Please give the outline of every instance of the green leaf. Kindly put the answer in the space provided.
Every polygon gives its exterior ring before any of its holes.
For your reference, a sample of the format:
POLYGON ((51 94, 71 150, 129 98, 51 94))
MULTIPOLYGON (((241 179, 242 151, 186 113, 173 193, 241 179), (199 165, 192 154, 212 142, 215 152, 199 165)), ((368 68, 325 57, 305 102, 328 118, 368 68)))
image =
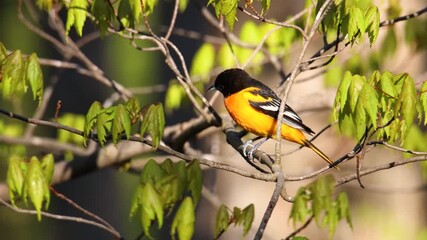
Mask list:
POLYGON ((41 218, 41 210, 43 201, 46 201, 46 209, 49 204, 50 200, 50 194, 47 181, 46 182, 41 165, 39 161, 36 157, 32 157, 30 161, 28 169, 23 187, 23 197, 25 200, 28 196, 33 204, 37 212, 37 217, 40 222, 41 218))
POLYGON ((353 39, 356 35, 358 36, 355 40, 359 39, 364 36, 363 35, 365 31, 366 25, 365 27, 365 22, 364 15, 362 11, 359 7, 351 7, 349 13, 349 20, 348 31, 349 39, 353 39))
MULTIPOLYGON (((235 66, 235 62, 233 56, 233 54, 228 44, 223 44, 220 48, 218 53, 217 60, 218 65, 225 69, 231 68, 235 66)), ((236 49, 234 46, 233 49, 236 49)))
POLYGON ((161 103, 157 103, 159 104, 150 105, 146 111, 142 122, 140 130, 140 135, 142 139, 145 133, 148 133, 152 138, 153 146, 152 146, 154 150, 159 146, 164 129, 165 123, 163 108, 161 103))
POLYGON ((82 35, 83 27, 87 17, 87 7, 88 3, 87 0, 71 0, 70 5, 69 3, 68 10, 66 24, 66 33, 68 34, 73 25, 77 33, 80 38, 82 35))
POLYGON ((370 45, 372 46, 375 42, 378 36, 380 21, 380 14, 378 8, 375 6, 370 6, 365 12, 365 17, 366 31, 369 37, 370 45))
POLYGON ((292 237, 291 240, 309 240, 309 238, 301 236, 294 236, 296 237, 292 237))
POLYGON ((113 119, 111 132, 112 134, 113 142, 117 144, 120 139, 121 139, 121 135, 124 131, 127 138, 128 140, 130 136, 131 126, 131 120, 129 114, 129 113, 124 105, 120 104, 115 108, 114 118, 113 119))
POLYGON ((98 116, 101 112, 102 109, 103 111, 103 107, 101 103, 97 101, 95 101, 91 106, 88 111, 85 118, 84 130, 84 134, 85 144, 88 136, 94 125, 97 121, 98 116))
POLYGON ((311 191, 312 197, 312 205, 313 215, 316 222, 321 227, 322 210, 329 209, 332 203, 332 199, 331 195, 332 195, 335 183, 334 179, 332 175, 327 175, 319 178, 314 182, 309 185, 311 191))
POLYGON ((352 112, 355 112, 356 104, 357 104, 357 100, 359 96, 361 90, 363 86, 366 82, 365 78, 359 75, 354 75, 352 78, 349 88, 348 93, 348 99, 350 108, 352 112))
POLYGON ((15 194, 18 196, 23 196, 22 192, 24 183, 24 178, 25 174, 21 166, 21 159, 15 156, 12 156, 9 160, 8 168, 7 173, 7 183, 9 192, 9 196, 12 204, 15 205, 15 194))
POLYGON ((183 98, 186 96, 185 91, 182 86, 182 85, 177 82, 179 81, 173 80, 169 82, 168 90, 167 88, 165 99, 165 108, 167 112, 171 112, 173 110, 178 109, 181 105, 183 98))
POLYGON ((227 207, 223 204, 222 204, 219 209, 216 216, 215 233, 215 239, 217 239, 220 235, 221 234, 227 230, 230 224, 230 218, 227 207))
MULTIPOLYGON (((143 0, 144 8, 144 12, 148 15, 152 13, 154 9, 154 8, 157 4, 158 0, 143 0)), ((134 1, 136 2, 137 1, 139 2, 140 0, 130 0, 131 2, 134 1)), ((136 17, 135 13, 134 16, 136 17)))
MULTIPOLYGON (((403 80, 403 85, 395 107, 395 112, 400 113, 404 120, 403 126, 406 126, 406 129, 409 130, 409 128, 413 123, 416 113, 416 106, 417 102, 416 95, 416 90, 415 86, 414 81, 411 76, 406 73, 400 76, 403 80)), ((404 138, 404 136, 401 137, 404 138)))
POLYGON ((178 209, 172 223, 171 232, 173 239, 175 239, 175 235, 177 232, 179 240, 189 240, 192 238, 194 231, 194 226, 195 218, 194 207, 192 199, 190 197, 186 197, 178 209))
POLYGON ((2 81, 0 82, 0 86, 2 93, 3 98, 10 98, 14 94, 18 94, 24 92, 25 88, 25 81, 23 77, 25 72, 24 68, 25 64, 22 59, 22 55, 19 49, 11 54, 3 61, 3 65, 1 67, 2 77, 2 81))
POLYGON ((198 161, 193 161, 187 166, 188 176, 188 188, 190 192, 193 199, 194 205, 196 207, 198 203, 202 192, 203 181, 202 172, 200 165, 198 161))
POLYGON ((51 10, 53 5, 56 1, 52 0, 37 0, 36 3, 39 8, 44 10, 47 11, 51 10))
POLYGON ((344 76, 338 88, 335 100, 334 107, 335 105, 334 110, 336 118, 338 118, 337 111, 336 113, 337 107, 339 107, 340 113, 343 112, 344 108, 347 103, 347 99, 349 94, 349 88, 352 81, 352 75, 348 70, 344 75, 344 76))
POLYGON ((29 56, 26 71, 26 79, 29 83, 33 94, 33 97, 34 101, 37 97, 39 101, 39 106, 40 106, 43 94, 43 77, 39 62, 37 55, 34 53, 29 56))
POLYGON ((137 118, 139 115, 141 110, 140 103, 138 99, 134 97, 132 97, 126 102, 125 106, 131 117, 133 119, 137 118))
POLYGON ((106 109, 102 109, 98 115, 97 114, 96 124, 96 128, 98 140, 103 147, 106 142, 107 130, 110 130, 112 127, 112 120, 114 119, 115 115, 115 107, 110 107, 106 109))
POLYGON ((181 13, 185 11, 188 5, 189 0, 180 0, 179 5, 179 10, 181 13))
POLYGON ((167 175, 166 173, 158 163, 152 159, 150 159, 145 165, 143 171, 142 170, 140 181, 141 179, 141 183, 145 184, 149 183, 153 185, 157 182, 159 181, 167 175))
POLYGON ((137 212, 138 208, 139 209, 141 202, 141 197, 143 193, 143 185, 141 184, 140 183, 137 187, 133 197, 132 200, 130 212, 130 218, 134 217, 137 212))
POLYGON ((244 208, 242 212, 243 214, 243 236, 246 236, 249 232, 251 228, 254 218, 255 213, 253 212, 255 211, 254 206, 255 205, 251 204, 244 208))
MULTIPOLYGON (((242 41, 251 44, 258 44, 262 38, 263 37, 261 32, 258 27, 255 23, 251 21, 248 21, 244 23, 240 32, 239 37, 242 41)), ((246 62, 252 54, 253 50, 251 49, 242 48, 238 48, 237 50, 236 48, 236 55, 240 63, 241 62, 246 62)), ((251 63, 255 65, 260 64, 261 64, 263 58, 262 54, 258 52, 253 59, 251 63)))
POLYGON ((113 10, 105 0, 94 0, 93 4, 92 5, 92 10, 91 10, 93 15, 97 21, 101 36, 104 36, 108 29, 108 24, 114 20, 114 14, 113 10))
POLYGON ((359 139, 363 135, 367 127, 371 124, 373 125, 374 129, 376 129, 377 123, 377 115, 379 104, 377 93, 369 83, 365 83, 362 88, 359 95, 355 111, 356 116, 355 121, 357 136, 359 139), (370 120, 370 124, 367 124, 366 119, 365 113, 367 114, 370 120), (361 119, 358 118, 361 117, 361 119))
POLYGON ((397 96, 397 91, 396 91, 394 82, 393 82, 391 74, 385 73, 382 76, 381 74, 380 82, 380 86, 381 92, 392 98, 398 97, 397 96))
MULTIPOLYGON (((426 125, 427 123, 427 81, 424 81, 421 87, 420 92, 421 90, 420 97, 420 102, 422 109, 422 113, 424 114, 423 119, 424 117, 424 125, 426 125)), ((420 113, 421 115, 421 112, 420 113)))
POLYGON ((135 19, 133 13, 131 9, 129 0, 121 0, 118 9, 118 16, 120 20, 124 27, 127 27, 134 28, 135 24, 135 19))
POLYGON ((48 186, 51 182, 53 177, 54 171, 54 157, 51 153, 44 156, 43 157, 41 161, 41 166, 43 170, 44 177, 48 186))
POLYGON ((338 208, 339 219, 346 219, 347 222, 352 229, 352 223, 351 219, 349 201, 347 195, 345 192, 341 192, 338 194, 337 201, 336 199, 338 208))
POLYGON ((213 68, 215 63, 215 50, 212 44, 208 43, 204 43, 198 50, 193 58, 190 73, 193 76, 200 76, 203 82, 205 82, 209 81, 209 75, 213 68))
POLYGON ((154 188, 149 182, 142 187, 140 199, 141 205, 140 204, 141 209, 141 221, 142 225, 145 235, 150 236, 149 229, 153 221, 157 219, 158 226, 159 230, 163 224, 163 207, 161 203, 160 197, 154 188))
POLYGON ((215 11, 218 18, 221 15, 225 17, 226 22, 231 30, 233 30, 235 19, 236 21, 236 16, 238 4, 238 0, 209 0, 208 5, 213 4, 215 8, 215 11))
POLYGON ((310 215, 312 214, 311 210, 308 205, 309 198, 310 198, 307 191, 305 187, 301 187, 298 191, 295 197, 294 202, 292 205, 291 212, 289 218, 293 220, 294 228, 298 222, 305 222, 310 215))
MULTIPOLYGON (((141 0, 122 0, 125 1, 129 1, 129 6, 132 12, 133 18, 134 18, 136 23, 139 22, 139 19, 142 12, 142 9, 141 0)), ((150 9, 151 5, 147 4, 147 0, 143 0, 144 8, 144 10, 147 14, 151 13, 152 9, 150 9)), ((149 2, 153 2, 151 1, 149 0, 149 2)))

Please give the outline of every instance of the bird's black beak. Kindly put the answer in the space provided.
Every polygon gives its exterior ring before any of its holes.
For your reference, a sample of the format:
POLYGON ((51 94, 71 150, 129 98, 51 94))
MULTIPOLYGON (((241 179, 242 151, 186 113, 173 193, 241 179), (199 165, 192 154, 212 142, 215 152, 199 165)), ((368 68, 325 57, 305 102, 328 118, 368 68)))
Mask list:
POLYGON ((211 92, 215 90, 217 90, 214 85, 210 87, 204 92, 206 93, 211 92))

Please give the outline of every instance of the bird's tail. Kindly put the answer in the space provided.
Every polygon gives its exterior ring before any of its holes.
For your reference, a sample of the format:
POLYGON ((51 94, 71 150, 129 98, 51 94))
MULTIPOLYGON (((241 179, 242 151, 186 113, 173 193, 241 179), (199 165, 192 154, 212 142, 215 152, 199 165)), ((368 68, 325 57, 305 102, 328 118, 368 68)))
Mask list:
MULTIPOLYGON (((333 161, 325 154, 313 144, 309 141, 308 140, 304 140, 303 143, 304 143, 303 145, 311 149, 312 150, 323 159, 331 165, 332 163, 333 165, 333 161)), ((340 169, 336 166, 333 167, 338 170, 340 169)))

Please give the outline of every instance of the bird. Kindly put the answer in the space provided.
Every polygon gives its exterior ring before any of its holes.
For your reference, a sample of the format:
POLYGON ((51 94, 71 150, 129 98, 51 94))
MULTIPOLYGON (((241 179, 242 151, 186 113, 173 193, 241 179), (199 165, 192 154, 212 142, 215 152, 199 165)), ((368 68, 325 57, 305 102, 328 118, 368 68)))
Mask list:
MULTIPOLYGON (((252 148, 249 153, 250 159, 253 153, 262 143, 271 138, 276 139, 276 126, 281 100, 272 89, 261 82, 251 77, 245 70, 237 68, 231 68, 220 73, 215 80, 214 85, 207 90, 218 90, 224 97, 224 104, 226 109, 234 121, 245 130, 258 136, 264 138, 264 140, 252 146, 252 148)), ((281 137, 286 140, 309 148, 329 164, 333 164, 333 161, 324 153, 306 138, 303 132, 313 136, 314 131, 304 124, 302 120, 294 110, 286 104, 282 118, 281 137)), ((246 150, 247 146, 251 144, 251 139, 244 144, 243 151, 244 156, 247 156, 246 150)))

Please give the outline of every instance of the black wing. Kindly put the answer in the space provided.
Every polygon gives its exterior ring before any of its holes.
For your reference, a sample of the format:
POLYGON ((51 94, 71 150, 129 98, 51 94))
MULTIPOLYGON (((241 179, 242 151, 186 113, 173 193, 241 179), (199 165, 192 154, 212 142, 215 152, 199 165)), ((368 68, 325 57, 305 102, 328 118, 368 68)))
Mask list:
MULTIPOLYGON (((251 91, 252 94, 257 95, 263 97, 266 101, 253 101, 249 100, 250 105, 259 111, 260 111, 274 118, 277 118, 279 111, 281 101, 273 91, 269 89, 262 89, 251 91)), ((315 134, 310 128, 303 124, 302 120, 293 109, 286 104, 282 121, 285 124, 290 126, 304 131, 310 134, 315 134)))

